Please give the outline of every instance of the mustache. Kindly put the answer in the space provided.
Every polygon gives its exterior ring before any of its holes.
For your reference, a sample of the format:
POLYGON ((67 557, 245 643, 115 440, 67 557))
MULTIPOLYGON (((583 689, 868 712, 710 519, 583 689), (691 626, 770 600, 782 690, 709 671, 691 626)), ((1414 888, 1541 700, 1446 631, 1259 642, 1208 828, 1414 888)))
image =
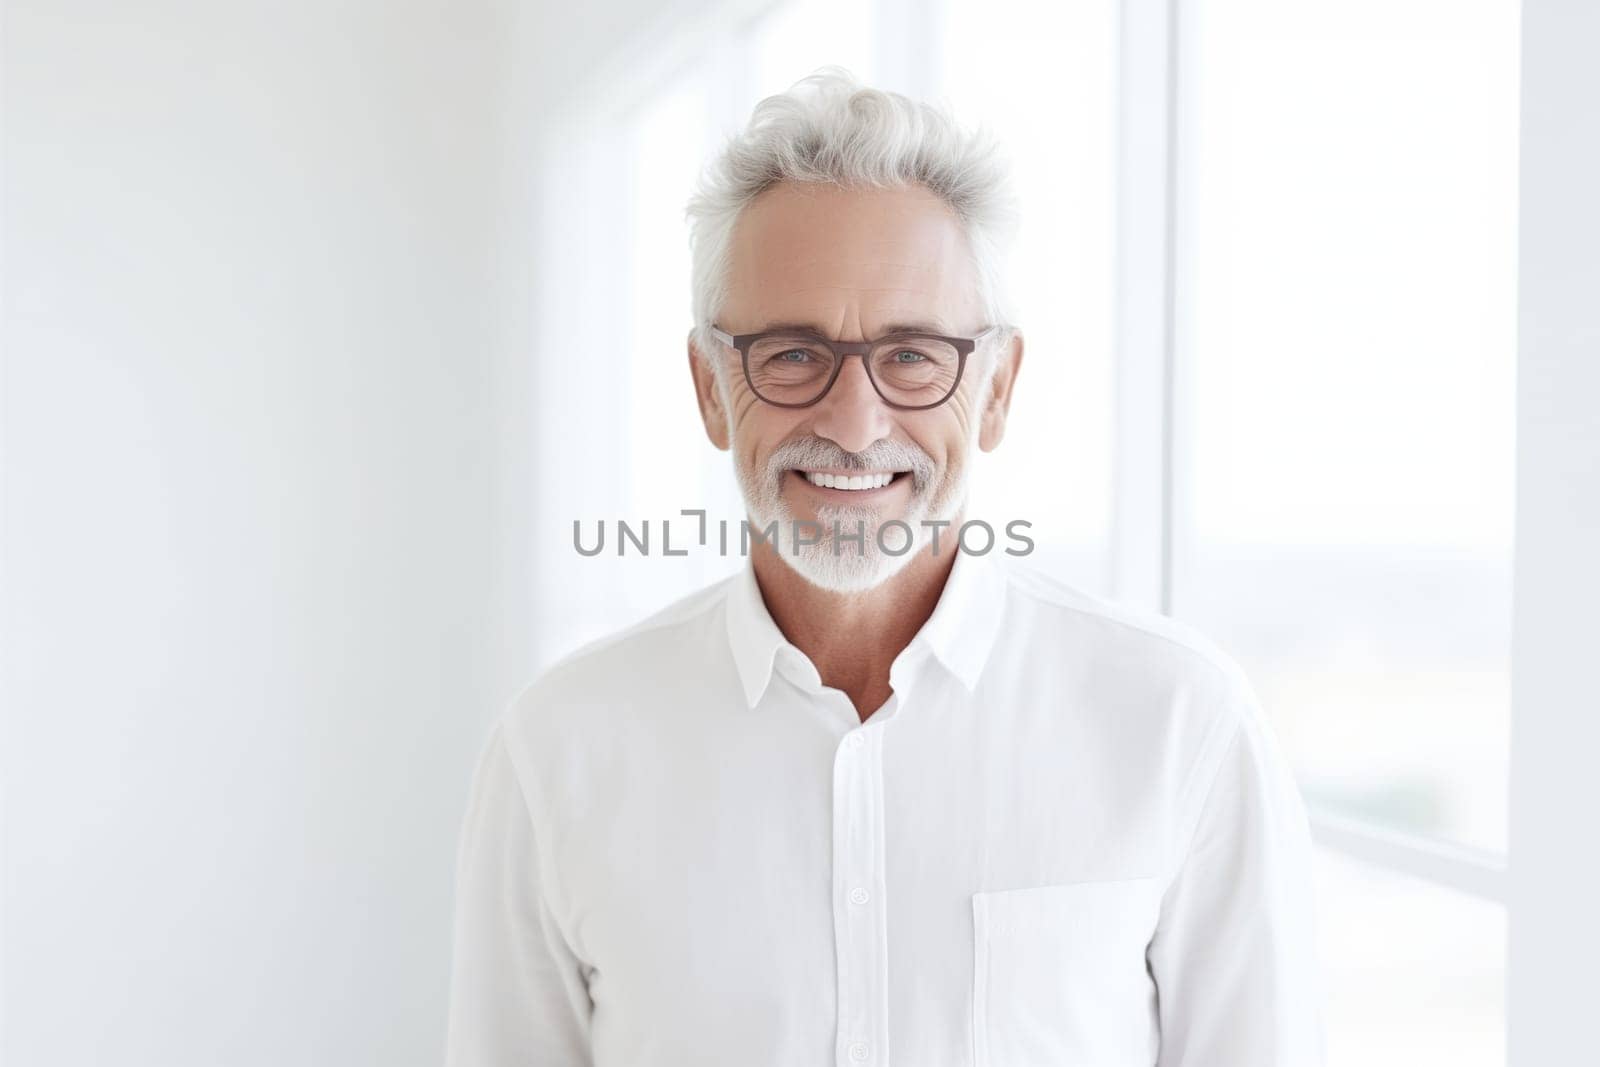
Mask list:
POLYGON ((907 444, 886 439, 875 442, 860 452, 850 452, 823 438, 812 436, 788 442, 778 447, 769 458, 766 471, 769 482, 775 481, 789 469, 826 467, 848 470, 871 471, 888 469, 909 471, 912 478, 914 491, 920 494, 931 485, 937 469, 935 461, 920 449, 907 444))

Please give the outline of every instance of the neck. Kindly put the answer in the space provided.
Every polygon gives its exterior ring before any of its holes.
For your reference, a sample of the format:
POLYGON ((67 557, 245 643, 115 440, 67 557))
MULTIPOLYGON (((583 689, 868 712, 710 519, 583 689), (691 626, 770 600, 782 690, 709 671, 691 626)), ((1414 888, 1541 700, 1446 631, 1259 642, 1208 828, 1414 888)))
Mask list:
MULTIPOLYGON (((752 554, 752 565, 768 611, 783 635, 812 661, 825 685, 843 691, 851 700, 863 722, 890 697, 889 672, 894 661, 917 634, 937 606, 958 551, 951 538, 941 537, 937 556, 922 545, 898 572, 869 591, 839 592, 819 588, 804 579, 780 557, 770 543, 758 542, 752 554)), ((959 517, 948 530, 959 528, 959 517)))

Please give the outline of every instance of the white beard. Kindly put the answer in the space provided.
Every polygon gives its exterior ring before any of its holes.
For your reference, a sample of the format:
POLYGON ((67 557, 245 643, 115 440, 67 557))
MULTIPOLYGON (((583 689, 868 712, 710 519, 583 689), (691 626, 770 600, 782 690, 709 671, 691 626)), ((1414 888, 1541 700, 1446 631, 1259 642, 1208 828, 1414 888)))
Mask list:
POLYGON ((736 462, 736 471, 755 537, 776 522, 776 554, 807 582, 833 592, 862 592, 876 587, 903 569, 918 553, 926 552, 937 531, 941 550, 954 549, 956 532, 953 527, 930 527, 924 522, 953 521, 965 506, 966 481, 975 448, 971 448, 958 478, 935 497, 934 487, 915 484, 933 477, 934 465, 928 456, 905 445, 880 442, 856 456, 866 458, 866 466, 912 468, 913 498, 906 514, 883 516, 872 506, 825 505, 817 511, 817 530, 800 521, 799 530, 807 537, 817 537, 817 542, 796 548, 796 519, 778 488, 785 471, 794 465, 844 466, 837 457, 851 455, 815 437, 777 450, 763 475, 754 475, 736 462), (906 528, 890 527, 880 532, 880 525, 897 519, 910 529, 913 544, 905 551, 906 528), (843 536, 835 540, 832 527, 836 521, 843 536), (858 523, 864 524, 861 540, 857 542, 858 523), (815 456, 801 461, 794 456, 815 456))

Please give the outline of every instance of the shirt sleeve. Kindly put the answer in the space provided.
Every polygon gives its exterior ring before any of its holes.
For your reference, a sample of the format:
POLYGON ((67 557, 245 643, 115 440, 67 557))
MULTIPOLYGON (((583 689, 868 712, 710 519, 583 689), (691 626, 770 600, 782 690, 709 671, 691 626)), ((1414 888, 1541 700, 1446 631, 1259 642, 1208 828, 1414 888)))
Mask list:
POLYGON ((476 765, 457 851, 453 953, 446 1061, 447 1067, 584 1067, 590 1064, 589 1023, 592 1007, 581 963, 569 948, 549 909, 541 879, 540 856, 525 795, 508 748, 503 720, 494 727, 476 765))
POLYGON ((1229 675, 1236 724, 1211 777, 1186 850, 1165 895, 1147 959, 1156 984, 1161 1037, 1158 1067, 1320 1067, 1325 1062, 1321 1002, 1323 987, 1315 940, 1310 832, 1303 802, 1248 682, 1235 671, 1229 675))

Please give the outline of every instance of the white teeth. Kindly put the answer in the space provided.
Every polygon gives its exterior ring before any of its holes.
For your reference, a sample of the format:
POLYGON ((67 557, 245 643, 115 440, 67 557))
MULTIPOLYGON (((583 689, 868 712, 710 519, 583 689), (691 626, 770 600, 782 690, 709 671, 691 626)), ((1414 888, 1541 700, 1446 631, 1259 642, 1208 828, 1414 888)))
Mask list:
POLYGON ((829 488, 853 490, 867 490, 879 488, 888 484, 894 477, 893 472, 882 472, 858 476, 835 475, 826 473, 803 472, 808 481, 815 486, 829 488))

